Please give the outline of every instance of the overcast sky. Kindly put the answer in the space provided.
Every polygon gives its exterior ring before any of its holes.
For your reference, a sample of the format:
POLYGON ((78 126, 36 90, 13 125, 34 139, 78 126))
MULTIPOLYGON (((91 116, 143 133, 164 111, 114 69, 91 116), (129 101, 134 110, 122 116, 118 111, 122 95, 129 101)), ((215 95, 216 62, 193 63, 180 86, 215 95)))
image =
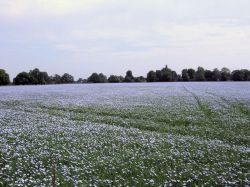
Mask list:
POLYGON ((12 78, 19 72, 28 71, 36 67, 51 74, 68 72, 77 78, 81 77, 86 78, 93 72, 102 72, 108 75, 113 74, 124 75, 127 69, 131 69, 135 75, 145 75, 150 70, 159 69, 166 65, 180 73, 181 69, 185 68, 202 66, 208 69, 227 67, 233 69, 250 68, 250 0, 0 0, 0 68, 6 69, 12 78))

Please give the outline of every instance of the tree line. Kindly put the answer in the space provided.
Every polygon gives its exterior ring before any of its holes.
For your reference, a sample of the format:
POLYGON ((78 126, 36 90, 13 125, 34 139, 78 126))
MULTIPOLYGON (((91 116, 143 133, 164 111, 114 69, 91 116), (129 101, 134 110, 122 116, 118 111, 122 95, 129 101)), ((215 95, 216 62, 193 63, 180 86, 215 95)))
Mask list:
POLYGON ((13 80, 13 82, 10 81, 9 74, 4 70, 0 68, 0 85, 7 85, 11 84, 16 85, 33 85, 56 84, 60 84, 83 83, 118 83, 147 82, 173 82, 203 81, 250 81, 250 71, 246 69, 237 70, 231 71, 225 67, 220 70, 216 68, 213 70, 207 70, 202 67, 199 67, 195 70, 191 68, 182 70, 181 74, 177 74, 175 70, 170 69, 167 65, 160 70, 152 70, 147 73, 147 77, 140 76, 138 77, 133 76, 131 69, 127 71, 125 76, 117 75, 111 75, 108 77, 102 73, 93 73, 86 79, 79 78, 76 82, 73 76, 65 72, 62 76, 56 74, 50 77, 47 72, 43 72, 36 68, 27 72, 22 72, 17 75, 13 80))

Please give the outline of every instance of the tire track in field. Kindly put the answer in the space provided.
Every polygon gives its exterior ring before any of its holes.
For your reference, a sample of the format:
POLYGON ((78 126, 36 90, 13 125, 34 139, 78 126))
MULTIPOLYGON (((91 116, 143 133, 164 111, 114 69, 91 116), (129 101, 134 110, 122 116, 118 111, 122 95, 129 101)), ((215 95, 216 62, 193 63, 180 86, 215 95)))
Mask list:
POLYGON ((250 121, 250 109, 247 107, 242 103, 236 99, 234 100, 239 104, 232 103, 231 101, 220 95, 215 93, 206 91, 206 93, 216 97, 220 98, 220 100, 223 101, 219 103, 225 108, 232 109, 232 108, 236 110, 238 112, 244 115, 246 115, 246 116, 250 121))
POLYGON ((183 88, 186 92, 191 94, 192 96, 196 101, 200 110, 204 113, 204 115, 210 119, 213 117, 214 113, 210 107, 209 109, 209 106, 203 103, 202 102, 198 96, 193 92, 188 89, 183 85, 183 88))

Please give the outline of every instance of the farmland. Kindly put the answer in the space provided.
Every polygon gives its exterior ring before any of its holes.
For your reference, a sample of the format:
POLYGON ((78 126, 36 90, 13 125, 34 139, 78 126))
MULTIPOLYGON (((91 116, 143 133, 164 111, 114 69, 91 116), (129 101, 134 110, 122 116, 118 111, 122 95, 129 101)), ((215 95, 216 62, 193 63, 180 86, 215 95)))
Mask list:
POLYGON ((222 185, 250 185, 249 167, 250 139, 250 83, 229 82, 225 83, 189 83, 158 83, 124 84, 97 84, 5 87, 0 87, 0 186, 49 186, 54 184, 58 186, 116 186, 205 185, 209 186, 222 185))

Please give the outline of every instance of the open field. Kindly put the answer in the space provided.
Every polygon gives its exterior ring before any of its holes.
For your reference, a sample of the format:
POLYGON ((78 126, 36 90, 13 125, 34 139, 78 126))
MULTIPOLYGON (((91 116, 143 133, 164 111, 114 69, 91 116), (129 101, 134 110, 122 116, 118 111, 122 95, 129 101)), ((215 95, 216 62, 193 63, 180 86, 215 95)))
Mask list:
POLYGON ((133 84, 70 85, 44 86, 0 87, 0 186, 49 186, 54 183, 61 186, 129 186, 192 185, 250 185, 249 157, 250 151, 250 82, 240 83, 175 83, 133 84))

